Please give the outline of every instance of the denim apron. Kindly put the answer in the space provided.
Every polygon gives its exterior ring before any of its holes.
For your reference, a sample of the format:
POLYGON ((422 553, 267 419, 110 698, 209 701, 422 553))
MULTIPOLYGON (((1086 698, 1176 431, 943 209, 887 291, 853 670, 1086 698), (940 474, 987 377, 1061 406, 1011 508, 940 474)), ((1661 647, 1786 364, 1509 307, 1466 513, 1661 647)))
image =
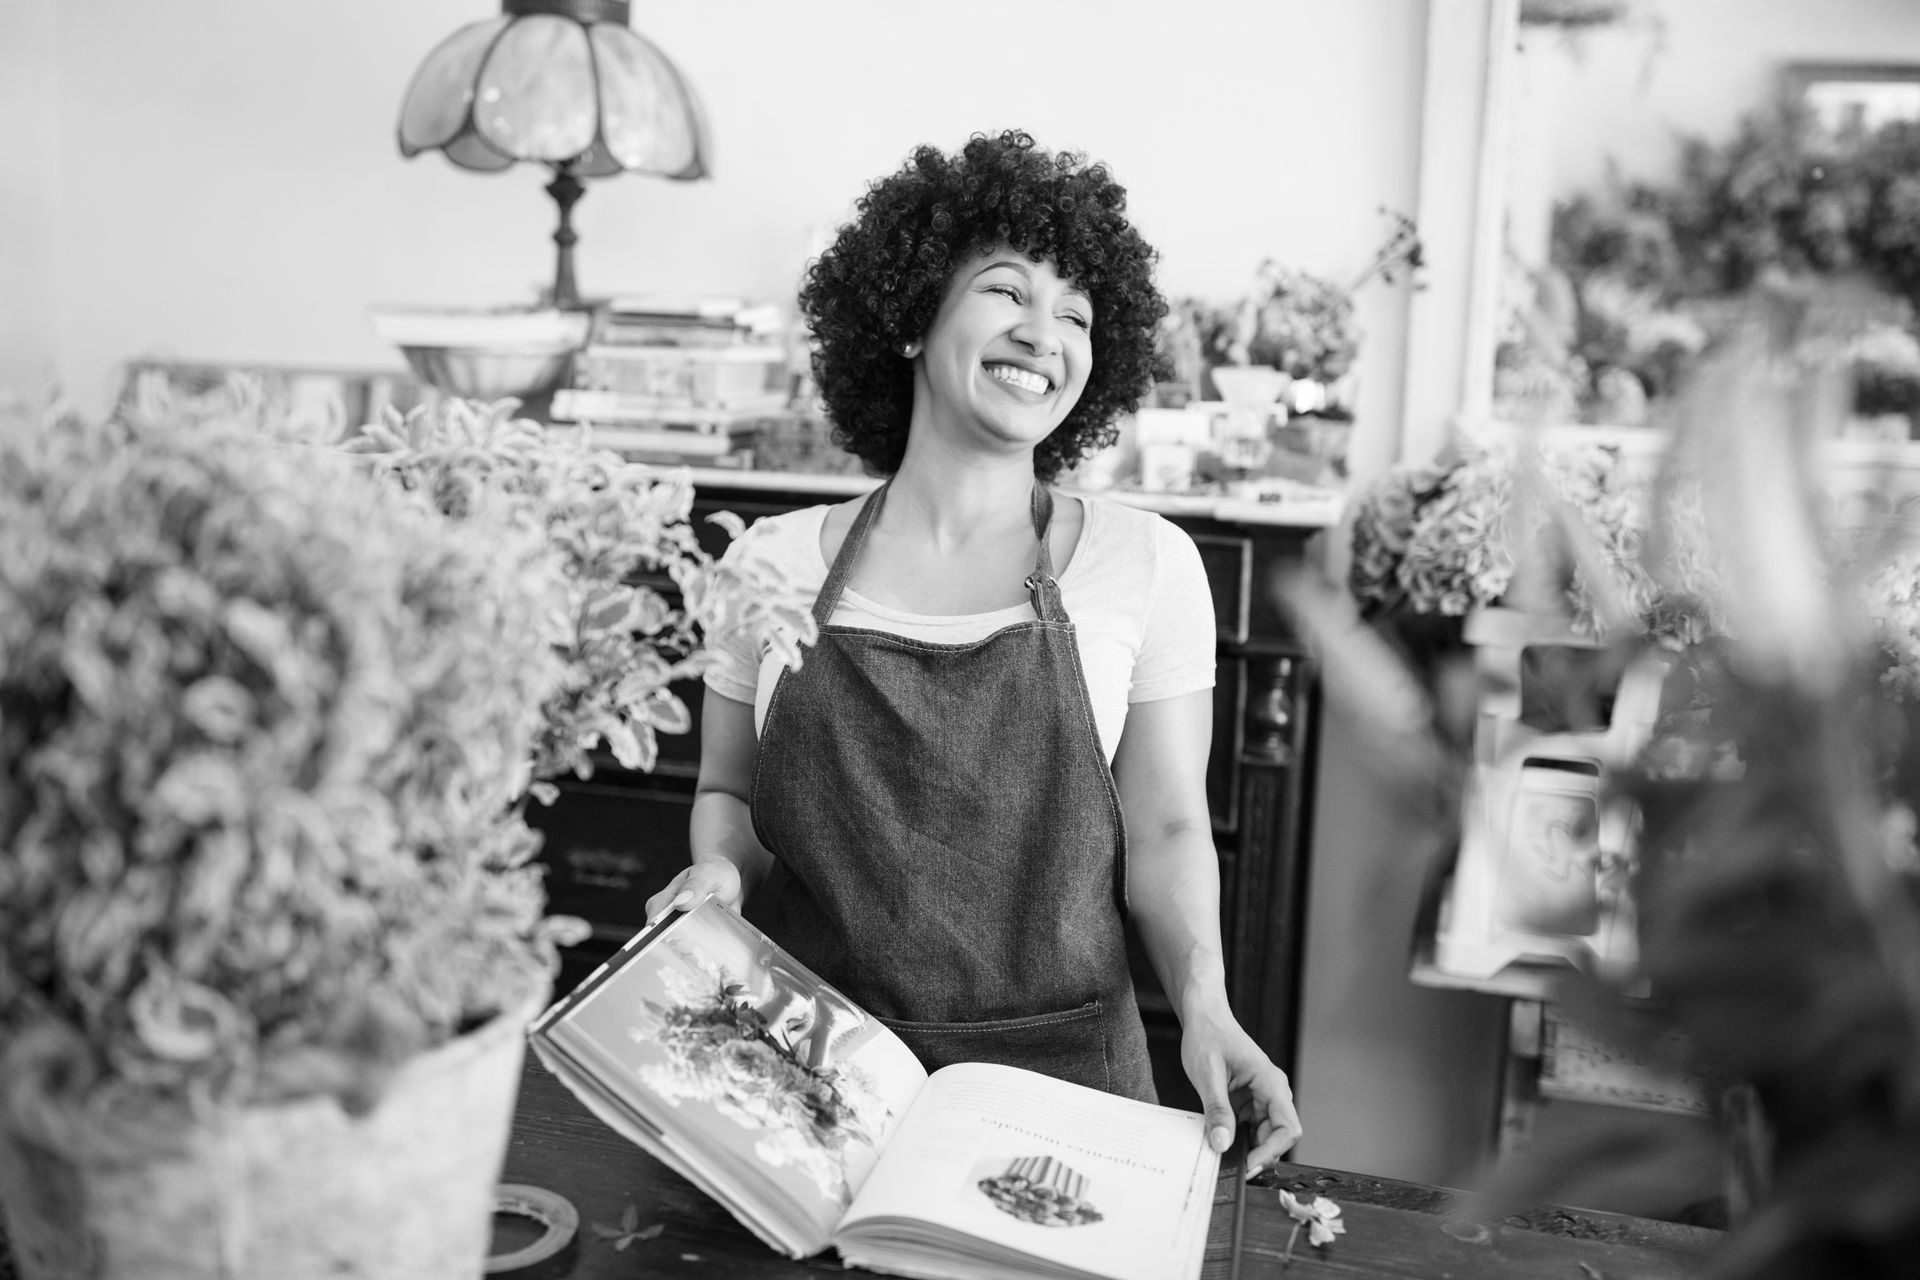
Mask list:
POLYGON ((820 633, 798 670, 783 670, 770 697, 758 747, 751 800, 755 832, 786 871, 769 930, 795 957, 891 1027, 929 1070, 965 1061, 1004 1062, 1129 1097, 1155 1099, 1145 1040, 1129 974, 1123 928, 1126 844, 1117 792, 1097 734, 1073 630, 1053 574, 1048 539, 1054 500, 1044 485, 1034 489, 1033 520, 1040 550, 1027 584, 1035 617, 966 644, 934 643, 829 623, 886 494, 884 484, 863 503, 813 606, 820 633))

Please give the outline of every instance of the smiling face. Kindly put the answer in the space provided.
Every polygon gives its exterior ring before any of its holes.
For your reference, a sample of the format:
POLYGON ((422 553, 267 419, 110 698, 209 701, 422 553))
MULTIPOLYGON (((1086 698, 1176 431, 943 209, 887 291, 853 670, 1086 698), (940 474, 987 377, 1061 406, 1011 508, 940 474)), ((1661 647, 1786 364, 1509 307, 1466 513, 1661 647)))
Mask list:
POLYGON ((1030 449, 1051 434, 1077 403, 1092 369, 1092 300, 1045 261, 1036 262, 1013 250, 1000 247, 961 263, 925 336, 915 370, 914 430, 955 431, 959 437, 1030 449))

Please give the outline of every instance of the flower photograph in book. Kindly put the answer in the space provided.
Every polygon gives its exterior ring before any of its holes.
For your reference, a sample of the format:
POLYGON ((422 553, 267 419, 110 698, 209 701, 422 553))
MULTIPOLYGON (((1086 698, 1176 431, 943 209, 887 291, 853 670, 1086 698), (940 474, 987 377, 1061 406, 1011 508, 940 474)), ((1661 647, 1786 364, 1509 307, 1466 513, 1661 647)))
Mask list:
POLYGON ((968 1181, 1001 1213, 1031 1224, 1047 1227, 1080 1227, 1101 1222, 1105 1216, 1088 1200, 1089 1179, 1049 1154, 991 1160, 968 1181))
POLYGON ((639 1023, 628 1030, 634 1042, 654 1044, 665 1052, 639 1069, 639 1076, 658 1095, 669 1102, 706 1101, 741 1128, 759 1132, 754 1153, 770 1165, 800 1169, 829 1197, 844 1205, 850 1201, 849 1150, 871 1153, 895 1116, 874 1081, 856 1062, 834 1059, 832 1050, 847 1043, 853 1017, 869 1028, 878 1026, 827 989, 810 992, 780 981, 775 971, 762 967, 757 975, 737 975, 683 951, 684 964, 663 970, 664 1001, 642 1001, 639 1023))

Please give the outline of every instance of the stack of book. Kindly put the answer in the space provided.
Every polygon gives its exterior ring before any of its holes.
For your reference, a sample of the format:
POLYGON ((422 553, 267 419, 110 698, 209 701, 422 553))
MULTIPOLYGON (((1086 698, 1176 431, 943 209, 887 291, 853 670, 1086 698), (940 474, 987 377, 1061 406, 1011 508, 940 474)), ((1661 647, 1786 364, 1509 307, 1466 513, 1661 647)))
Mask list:
POLYGON ((614 298, 597 312, 588 342, 575 358, 569 386, 555 393, 551 416, 558 422, 588 424, 595 443, 641 460, 715 466, 748 466, 752 433, 765 421, 787 413, 793 395, 792 376, 778 312, 769 307, 750 307, 732 300, 677 301, 654 298, 614 298))

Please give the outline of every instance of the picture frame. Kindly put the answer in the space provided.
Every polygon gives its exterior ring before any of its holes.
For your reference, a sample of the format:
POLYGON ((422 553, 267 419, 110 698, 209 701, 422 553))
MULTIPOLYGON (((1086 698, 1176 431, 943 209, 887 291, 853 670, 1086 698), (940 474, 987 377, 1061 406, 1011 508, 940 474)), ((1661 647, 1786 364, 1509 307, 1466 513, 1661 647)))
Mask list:
POLYGON ((1904 121, 1920 122, 1920 63, 1832 62, 1798 62, 1786 64, 1781 73, 1782 91, 1788 103, 1809 111, 1818 140, 1842 152, 1887 124, 1904 121))

